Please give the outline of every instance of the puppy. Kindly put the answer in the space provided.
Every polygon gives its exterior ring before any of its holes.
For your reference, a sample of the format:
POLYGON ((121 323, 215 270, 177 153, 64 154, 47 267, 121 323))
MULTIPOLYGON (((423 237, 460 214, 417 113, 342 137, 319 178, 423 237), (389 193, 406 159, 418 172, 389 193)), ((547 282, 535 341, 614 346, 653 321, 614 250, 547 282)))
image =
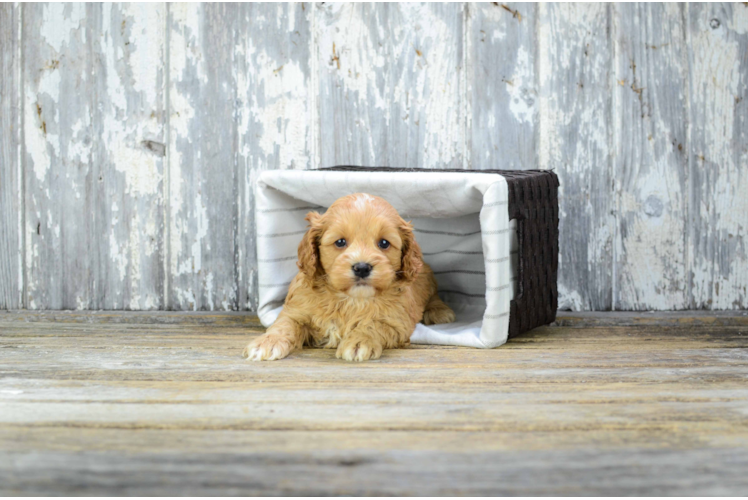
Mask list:
POLYGON ((361 361, 380 358, 383 349, 406 346, 417 323, 422 320, 424 324, 449 323, 455 320, 454 312, 437 296, 437 283, 429 266, 423 262, 421 250, 414 237, 411 224, 403 220, 392 206, 382 198, 360 193, 339 198, 323 215, 312 211, 305 217, 310 225, 298 248, 298 266, 300 270, 290 285, 283 310, 265 334, 252 341, 244 350, 244 357, 253 360, 278 360, 305 345, 337 349, 335 357, 350 361, 361 361))

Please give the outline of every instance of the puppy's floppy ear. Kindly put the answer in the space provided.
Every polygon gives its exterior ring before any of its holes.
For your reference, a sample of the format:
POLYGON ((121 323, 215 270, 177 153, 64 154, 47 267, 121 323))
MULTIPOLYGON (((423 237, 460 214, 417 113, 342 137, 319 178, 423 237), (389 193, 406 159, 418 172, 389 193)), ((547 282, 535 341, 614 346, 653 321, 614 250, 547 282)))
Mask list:
POLYGON ((309 212, 305 218, 309 222, 309 226, 300 243, 298 249, 298 257, 297 266, 309 279, 313 279, 317 274, 323 272, 320 261, 319 254, 319 239, 322 234, 322 216, 317 212, 309 212))
POLYGON ((413 232, 413 228, 411 224, 401 220, 400 231, 402 240, 401 257, 401 266, 400 273, 403 279, 409 282, 414 281, 422 269, 423 263, 422 253, 420 247, 416 241, 413 232))

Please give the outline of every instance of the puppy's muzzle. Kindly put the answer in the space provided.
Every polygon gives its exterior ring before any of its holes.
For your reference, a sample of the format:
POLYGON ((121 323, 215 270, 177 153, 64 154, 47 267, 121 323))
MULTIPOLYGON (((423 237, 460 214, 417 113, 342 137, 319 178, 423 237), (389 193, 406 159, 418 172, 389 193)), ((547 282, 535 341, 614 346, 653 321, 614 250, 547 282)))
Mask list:
POLYGON ((372 267, 369 263, 360 262, 353 265, 352 268, 354 275, 361 279, 365 279, 371 274, 372 267))

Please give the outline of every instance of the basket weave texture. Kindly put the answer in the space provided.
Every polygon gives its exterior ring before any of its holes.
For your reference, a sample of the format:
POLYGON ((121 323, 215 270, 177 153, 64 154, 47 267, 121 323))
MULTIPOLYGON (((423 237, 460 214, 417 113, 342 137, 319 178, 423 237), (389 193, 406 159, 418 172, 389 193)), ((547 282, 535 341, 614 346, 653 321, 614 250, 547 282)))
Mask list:
POLYGON ((478 170, 438 169, 410 169, 387 167, 336 166, 320 169, 339 171, 361 171, 422 172, 426 174, 436 174, 445 172, 474 173, 497 173, 507 180, 509 199, 509 219, 516 219, 519 249, 518 264, 518 292, 510 305, 509 338, 555 321, 558 302, 557 284, 559 240, 558 193, 559 182, 555 172, 540 170, 478 170))

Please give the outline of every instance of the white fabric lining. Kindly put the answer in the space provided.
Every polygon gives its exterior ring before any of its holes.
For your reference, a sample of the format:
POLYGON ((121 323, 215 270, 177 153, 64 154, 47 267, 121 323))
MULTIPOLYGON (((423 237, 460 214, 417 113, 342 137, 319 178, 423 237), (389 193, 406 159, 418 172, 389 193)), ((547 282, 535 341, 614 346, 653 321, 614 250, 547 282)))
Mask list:
POLYGON ((267 171, 260 174, 257 184, 257 241, 259 292, 258 316, 265 326, 269 326, 281 311, 288 285, 297 272, 296 251, 307 224, 303 217, 311 210, 323 211, 339 197, 358 192, 381 196, 391 203, 406 220, 412 220, 426 262, 433 268, 439 287, 439 296, 455 310, 458 321, 447 325, 418 325, 410 338, 412 343, 493 347, 506 343, 509 320, 509 304, 515 293, 517 257, 516 225, 508 220, 508 197, 506 180, 498 174, 469 173, 359 172, 324 171, 267 171))

